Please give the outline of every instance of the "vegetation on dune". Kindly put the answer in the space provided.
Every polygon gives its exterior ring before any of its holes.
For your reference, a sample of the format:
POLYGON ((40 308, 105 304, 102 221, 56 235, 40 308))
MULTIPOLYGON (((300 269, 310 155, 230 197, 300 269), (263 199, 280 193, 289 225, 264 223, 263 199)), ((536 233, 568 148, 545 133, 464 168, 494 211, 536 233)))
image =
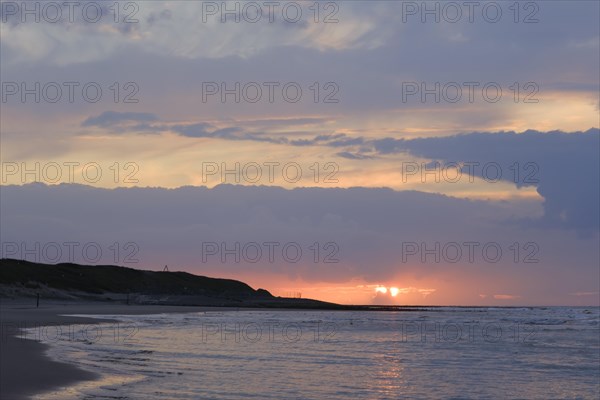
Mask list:
POLYGON ((271 294, 264 289, 255 290, 246 284, 236 280, 212 278, 199 276, 184 272, 162 272, 148 271, 109 265, 80 265, 68 263, 49 265, 11 259, 1 259, 0 264, 0 285, 20 285, 31 288, 41 285, 55 289, 77 291, 96 294, 109 293, 134 293, 158 295, 200 295, 243 299, 256 297, 271 298, 271 294))

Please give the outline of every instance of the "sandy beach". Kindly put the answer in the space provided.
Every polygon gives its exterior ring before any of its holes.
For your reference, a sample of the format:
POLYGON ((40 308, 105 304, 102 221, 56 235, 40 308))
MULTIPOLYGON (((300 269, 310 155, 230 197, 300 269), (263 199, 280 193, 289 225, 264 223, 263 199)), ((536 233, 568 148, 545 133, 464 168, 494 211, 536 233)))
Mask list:
POLYGON ((59 325, 105 323, 110 320, 64 316, 64 314, 121 314, 125 315, 194 312, 214 309, 209 307, 160 306, 144 305, 129 305, 97 302, 91 303, 78 303, 59 301, 45 301, 36 309, 35 299, 12 300, 2 299, 0 303, 1 348, 0 357, 0 400, 15 400, 26 399, 33 395, 72 384, 80 381, 97 379, 98 375, 89 371, 85 371, 68 364, 57 362, 46 356, 47 345, 25 338, 21 331, 21 327, 33 327, 59 325))

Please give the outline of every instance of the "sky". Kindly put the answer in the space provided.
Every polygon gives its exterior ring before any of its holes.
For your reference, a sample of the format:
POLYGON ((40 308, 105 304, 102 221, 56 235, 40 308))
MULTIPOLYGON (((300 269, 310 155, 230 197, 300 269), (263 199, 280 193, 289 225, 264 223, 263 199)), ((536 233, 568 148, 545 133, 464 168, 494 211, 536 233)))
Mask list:
POLYGON ((281 296, 300 296, 349 304, 501 305, 600 305, 600 25, 600 3, 593 1, 533 1, 425 2, 371 1, 268 2, 135 1, 23 2, 2 1, 0 11, 1 256, 54 263, 116 264, 134 268, 180 270, 202 275, 238 279, 281 296))

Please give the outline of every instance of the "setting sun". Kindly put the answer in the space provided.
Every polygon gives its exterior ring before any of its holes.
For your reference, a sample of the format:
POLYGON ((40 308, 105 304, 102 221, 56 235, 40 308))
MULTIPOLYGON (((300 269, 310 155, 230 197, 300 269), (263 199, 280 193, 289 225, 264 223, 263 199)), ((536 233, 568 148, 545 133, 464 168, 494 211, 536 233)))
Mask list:
POLYGON ((379 293, 383 293, 383 294, 387 293, 387 288, 382 286, 380 286, 376 288, 375 291, 379 293))

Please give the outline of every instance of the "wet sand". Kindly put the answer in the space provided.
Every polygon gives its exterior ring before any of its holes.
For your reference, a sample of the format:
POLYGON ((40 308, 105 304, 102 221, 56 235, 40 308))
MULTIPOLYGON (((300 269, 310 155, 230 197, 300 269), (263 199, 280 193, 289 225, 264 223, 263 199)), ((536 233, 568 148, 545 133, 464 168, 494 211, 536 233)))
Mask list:
MULTIPOLYGON (((105 323, 110 320, 64 316, 60 314, 125 314, 123 315, 196 312, 216 309, 209 307, 161 306, 145 305, 131 305, 95 302, 94 303, 52 302, 47 301, 36 308, 35 299, 13 300, 1 299, 0 304, 0 400, 15 400, 26 399, 33 395, 68 386, 80 381, 97 379, 98 375, 92 372, 83 370, 71 365, 52 360, 45 353, 49 346, 27 338, 21 328, 58 325, 105 323)), ((216 308, 220 310, 235 310, 235 308, 216 308)))

